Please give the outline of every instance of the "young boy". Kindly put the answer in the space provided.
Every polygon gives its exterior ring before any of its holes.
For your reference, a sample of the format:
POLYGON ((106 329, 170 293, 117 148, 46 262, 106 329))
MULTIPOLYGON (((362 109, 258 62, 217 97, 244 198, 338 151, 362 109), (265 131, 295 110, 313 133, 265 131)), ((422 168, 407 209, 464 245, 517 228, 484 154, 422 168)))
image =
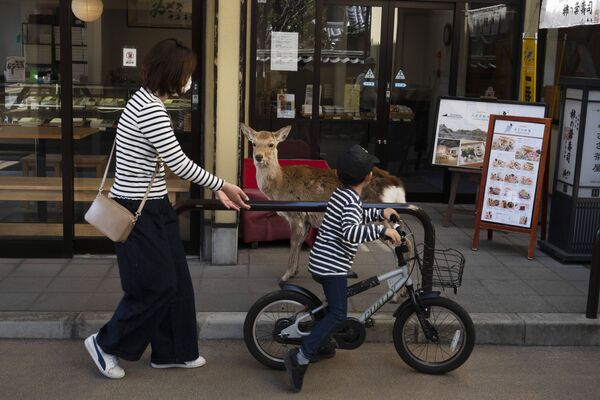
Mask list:
POLYGON ((359 244, 375 240, 385 235, 396 244, 400 244, 400 235, 393 229, 387 229, 382 225, 368 224, 371 222, 389 219, 391 215, 396 213, 392 208, 363 210, 360 198, 362 191, 372 180, 372 167, 380 161, 358 145, 354 145, 347 151, 341 154, 337 163, 337 173, 342 185, 331 195, 316 241, 309 255, 309 270, 316 281, 322 284, 328 305, 328 311, 325 317, 317 323, 310 335, 304 338, 300 349, 290 349, 284 359, 289 380, 293 390, 297 392, 301 390, 304 374, 310 361, 316 359, 319 348, 324 347, 329 343, 332 334, 342 327, 347 318, 347 274, 351 268, 359 244))

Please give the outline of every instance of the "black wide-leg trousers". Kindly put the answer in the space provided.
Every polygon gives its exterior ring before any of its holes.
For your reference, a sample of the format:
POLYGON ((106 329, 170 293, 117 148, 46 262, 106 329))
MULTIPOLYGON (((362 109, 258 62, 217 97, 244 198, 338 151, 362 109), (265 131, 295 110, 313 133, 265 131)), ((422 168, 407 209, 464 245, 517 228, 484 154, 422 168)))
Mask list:
MULTIPOLYGON (((110 321, 102 327, 97 336, 97 342, 105 352, 130 361, 139 360, 149 343, 152 348, 151 361, 157 363, 179 363, 194 360, 199 356, 196 316, 193 287, 182 243, 179 234, 177 217, 167 198, 154 200, 148 200, 134 228, 126 242, 116 243, 115 247, 119 268, 121 283, 124 295, 110 321)), ((134 214, 141 201, 115 199, 134 214)))

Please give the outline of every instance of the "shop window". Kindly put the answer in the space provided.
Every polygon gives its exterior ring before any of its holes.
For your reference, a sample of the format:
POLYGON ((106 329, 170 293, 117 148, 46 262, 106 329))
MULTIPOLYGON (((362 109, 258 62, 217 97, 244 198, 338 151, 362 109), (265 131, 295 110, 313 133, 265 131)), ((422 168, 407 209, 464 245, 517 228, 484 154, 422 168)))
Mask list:
POLYGON ((293 129, 288 139, 292 144, 294 140, 299 145, 281 147, 279 154, 280 158, 298 158, 306 156, 310 135, 310 120, 312 115, 314 63, 315 1, 278 0, 266 2, 258 2, 256 13, 256 35, 255 39, 256 51, 255 74, 255 96, 251 100, 254 110, 252 124, 254 129, 273 131, 287 125, 292 125, 293 129))
POLYGON ((0 238, 5 237, 48 237, 59 240, 62 233, 62 195, 60 147, 61 131, 61 114, 59 74, 60 56, 56 49, 61 29, 58 24, 58 1, 34 1, 0 0, 0 62, 5 66, 0 73, 0 238))
POLYGON ((515 99, 518 59, 518 42, 520 35, 518 12, 516 6, 504 4, 490 6, 468 2, 466 6, 467 41, 466 74, 464 94, 469 97, 477 97, 488 96, 500 99, 515 99))
POLYGON ((598 78, 600 75, 600 30, 597 25, 592 26, 581 26, 559 29, 558 38, 564 40, 564 53, 558 62, 562 59, 561 76, 592 78, 598 78))
MULTIPOLYGON (((172 38, 191 48, 191 5, 182 8, 150 6, 142 2, 112 2, 105 4, 101 17, 91 22, 77 21, 79 27, 73 31, 73 72, 74 172, 76 181, 96 182, 102 175, 115 138, 118 121, 128 100, 140 87, 140 67, 148 51, 159 41, 172 38)), ((191 91, 182 97, 174 95, 164 101, 177 138, 185 153, 191 157, 191 91)), ((84 215, 91 203, 87 201, 77 201, 76 194, 75 211, 75 237, 80 238, 97 238, 101 235, 85 222, 84 215)), ((171 173, 167 167, 166 178, 171 203, 188 196, 190 184, 171 173)), ((189 213, 180 218, 181 236, 185 240, 190 238, 189 213)), ((114 155, 108 178, 114 176, 114 155)), ((106 192, 110 189, 110 182, 105 185, 106 192)))

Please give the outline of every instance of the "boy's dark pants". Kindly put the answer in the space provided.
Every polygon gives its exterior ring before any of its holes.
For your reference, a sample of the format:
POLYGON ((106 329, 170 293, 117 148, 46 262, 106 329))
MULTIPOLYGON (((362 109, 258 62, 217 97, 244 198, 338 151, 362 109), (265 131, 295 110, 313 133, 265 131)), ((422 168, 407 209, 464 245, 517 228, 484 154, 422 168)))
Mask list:
POLYGON ((303 339, 301 349, 304 355, 310 360, 314 360, 320 346, 327 344, 330 339, 331 335, 341 328, 347 319, 347 276, 323 276, 313 275, 313 279, 322 284, 328 305, 328 311, 323 319, 320 320, 312 331, 311 334, 303 339))
MULTIPOLYGON (((180 239, 177 217, 167 198, 163 199, 148 200, 132 232, 126 242, 115 244, 122 287, 124 295, 110 321, 100 329, 96 341, 105 352, 133 362, 139 359, 150 343, 152 347, 151 361, 157 363, 180 363, 196 359, 199 355, 194 293, 183 246, 180 239)), ((140 201, 115 199, 133 213, 139 205, 140 201)))

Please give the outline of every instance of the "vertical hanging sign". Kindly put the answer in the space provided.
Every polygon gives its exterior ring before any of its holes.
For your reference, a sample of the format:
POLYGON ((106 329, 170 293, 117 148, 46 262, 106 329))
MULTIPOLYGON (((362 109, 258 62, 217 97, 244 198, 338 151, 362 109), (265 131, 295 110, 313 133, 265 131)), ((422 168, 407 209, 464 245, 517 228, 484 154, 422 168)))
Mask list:
POLYGON ((537 50, 537 35, 533 38, 528 38, 523 35, 522 52, 522 61, 520 83, 520 101, 527 102, 536 102, 536 72, 537 50))

